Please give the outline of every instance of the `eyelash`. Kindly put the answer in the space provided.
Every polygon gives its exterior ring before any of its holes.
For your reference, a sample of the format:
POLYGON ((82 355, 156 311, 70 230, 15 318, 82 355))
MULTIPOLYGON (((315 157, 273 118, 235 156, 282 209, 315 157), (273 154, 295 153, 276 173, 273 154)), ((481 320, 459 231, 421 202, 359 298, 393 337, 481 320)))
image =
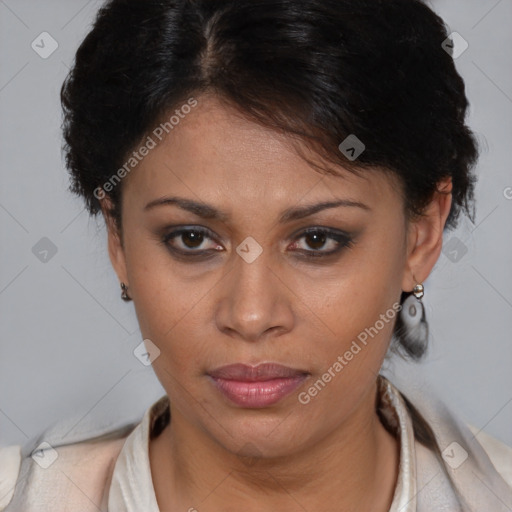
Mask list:
MULTIPOLYGON (((326 239, 325 245, 329 239, 333 240, 338 244, 337 248, 331 251, 311 250, 298 250, 305 258, 317 258, 333 256, 339 253, 345 248, 349 248, 353 246, 354 240, 346 233, 324 228, 317 227, 306 229, 293 239, 293 244, 295 244, 300 240, 305 237, 312 234, 325 235, 326 239)), ((190 227, 177 229, 167 234, 163 237, 162 242, 173 254, 188 258, 198 258, 211 256, 213 252, 220 252, 213 249, 200 251, 190 250, 182 250, 172 246, 170 242, 184 234, 193 232, 211 239, 213 239, 211 232, 207 229, 199 227, 190 227)))

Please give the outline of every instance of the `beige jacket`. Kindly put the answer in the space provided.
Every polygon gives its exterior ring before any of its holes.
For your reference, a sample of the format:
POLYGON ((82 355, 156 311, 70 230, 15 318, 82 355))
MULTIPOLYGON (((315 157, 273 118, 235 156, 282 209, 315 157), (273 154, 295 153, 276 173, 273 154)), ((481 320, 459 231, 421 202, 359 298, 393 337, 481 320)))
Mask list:
MULTIPOLYGON (((0 449, 0 512, 159 512, 152 483, 148 452, 149 436, 155 436, 163 427, 169 412, 169 399, 165 396, 148 408, 141 421, 118 425, 83 425, 82 430, 63 443, 62 436, 74 423, 74 419, 58 423, 24 446, 11 446, 0 449)), ((400 461, 399 476, 392 505, 389 512, 512 512, 512 448, 475 429, 469 429, 452 417, 441 403, 422 398, 415 401, 415 407, 427 421, 435 437, 440 456, 420 442, 414 431, 421 436, 416 415, 410 410, 403 395, 384 377, 379 378, 378 410, 382 420, 393 430, 400 441, 400 461)))

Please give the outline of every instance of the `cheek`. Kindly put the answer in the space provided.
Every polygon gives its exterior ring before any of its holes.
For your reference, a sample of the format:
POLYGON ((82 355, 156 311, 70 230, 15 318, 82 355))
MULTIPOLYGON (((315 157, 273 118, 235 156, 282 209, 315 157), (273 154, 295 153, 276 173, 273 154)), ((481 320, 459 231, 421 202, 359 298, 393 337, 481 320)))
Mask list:
POLYGON ((405 261, 401 246, 400 231, 394 234, 388 229, 389 236, 368 235, 364 244, 361 244, 337 275, 320 283, 322 294, 308 295, 304 289, 302 296, 309 309, 316 313, 324 325, 328 326, 329 342, 321 345, 322 361, 329 367, 338 356, 347 353, 350 368, 360 370, 366 368, 377 372, 390 342, 397 315, 398 302, 400 297, 403 266, 405 261), (351 356, 351 346, 353 352, 358 353, 351 356))
POLYGON ((388 347, 397 313, 396 312, 397 303, 388 294, 376 289, 352 290, 350 286, 346 286, 339 292, 337 297, 333 297, 331 304, 337 304, 324 309, 328 315, 324 317, 327 324, 331 326, 329 340, 320 351, 325 368, 332 367, 341 355, 344 374, 361 375, 361 370, 377 372, 381 364, 388 347))
POLYGON ((360 289, 357 280, 355 284, 347 283, 339 287, 339 291, 329 297, 330 307, 323 308, 327 314, 325 321, 335 333, 316 345, 314 351, 317 370, 298 397, 299 403, 304 405, 305 418, 320 417, 327 431, 344 418, 348 417, 366 395, 379 371, 388 348, 397 314, 395 302, 387 296, 390 294, 381 288, 360 289))
POLYGON ((204 288, 182 278, 179 265, 175 264, 162 248, 150 241, 145 248, 143 244, 133 244, 134 248, 127 259, 130 287, 136 297, 134 305, 142 336, 151 340, 162 350, 162 356, 170 352, 186 352, 192 349, 189 343, 183 342, 192 339, 189 332, 194 332, 199 318, 204 318, 202 307, 206 298, 204 288))
POLYGON ((173 282, 173 287, 161 288, 161 279, 154 282, 149 277, 144 283, 143 289, 137 297, 136 312, 142 335, 144 339, 149 339, 161 350, 158 356, 151 364, 158 379, 169 395, 173 397, 173 402, 181 407, 188 407, 187 400, 192 395, 197 401, 200 395, 196 388, 196 379, 201 373, 201 355, 207 350, 205 337, 197 334, 205 331, 197 323, 199 318, 205 318, 205 314, 201 309, 201 296, 186 290, 184 285, 178 286, 179 280, 173 282))

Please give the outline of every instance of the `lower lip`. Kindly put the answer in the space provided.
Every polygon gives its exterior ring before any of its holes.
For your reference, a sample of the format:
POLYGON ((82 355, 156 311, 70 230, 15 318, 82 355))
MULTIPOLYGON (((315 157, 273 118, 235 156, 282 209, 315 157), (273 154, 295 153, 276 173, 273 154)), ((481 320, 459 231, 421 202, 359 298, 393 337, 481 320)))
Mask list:
POLYGON ((262 408, 272 405, 276 403, 299 387, 308 375, 299 375, 295 377, 283 378, 278 378, 265 381, 252 382, 231 380, 211 377, 215 385, 223 394, 226 397, 240 407, 249 408, 262 408))

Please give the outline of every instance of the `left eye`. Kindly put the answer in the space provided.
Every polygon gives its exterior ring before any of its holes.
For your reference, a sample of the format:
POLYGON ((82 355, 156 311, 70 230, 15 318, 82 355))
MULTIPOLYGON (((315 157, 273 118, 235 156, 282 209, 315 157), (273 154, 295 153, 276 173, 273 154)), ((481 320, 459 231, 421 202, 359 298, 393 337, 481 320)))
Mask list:
POLYGON ((323 256, 338 253, 342 248, 350 246, 352 242, 348 235, 341 233, 319 228, 312 228, 302 233, 293 244, 293 248, 305 253, 309 256, 323 256), (306 243, 301 248, 299 241, 303 239, 306 243), (304 248, 304 246, 310 247, 310 249, 304 248))

